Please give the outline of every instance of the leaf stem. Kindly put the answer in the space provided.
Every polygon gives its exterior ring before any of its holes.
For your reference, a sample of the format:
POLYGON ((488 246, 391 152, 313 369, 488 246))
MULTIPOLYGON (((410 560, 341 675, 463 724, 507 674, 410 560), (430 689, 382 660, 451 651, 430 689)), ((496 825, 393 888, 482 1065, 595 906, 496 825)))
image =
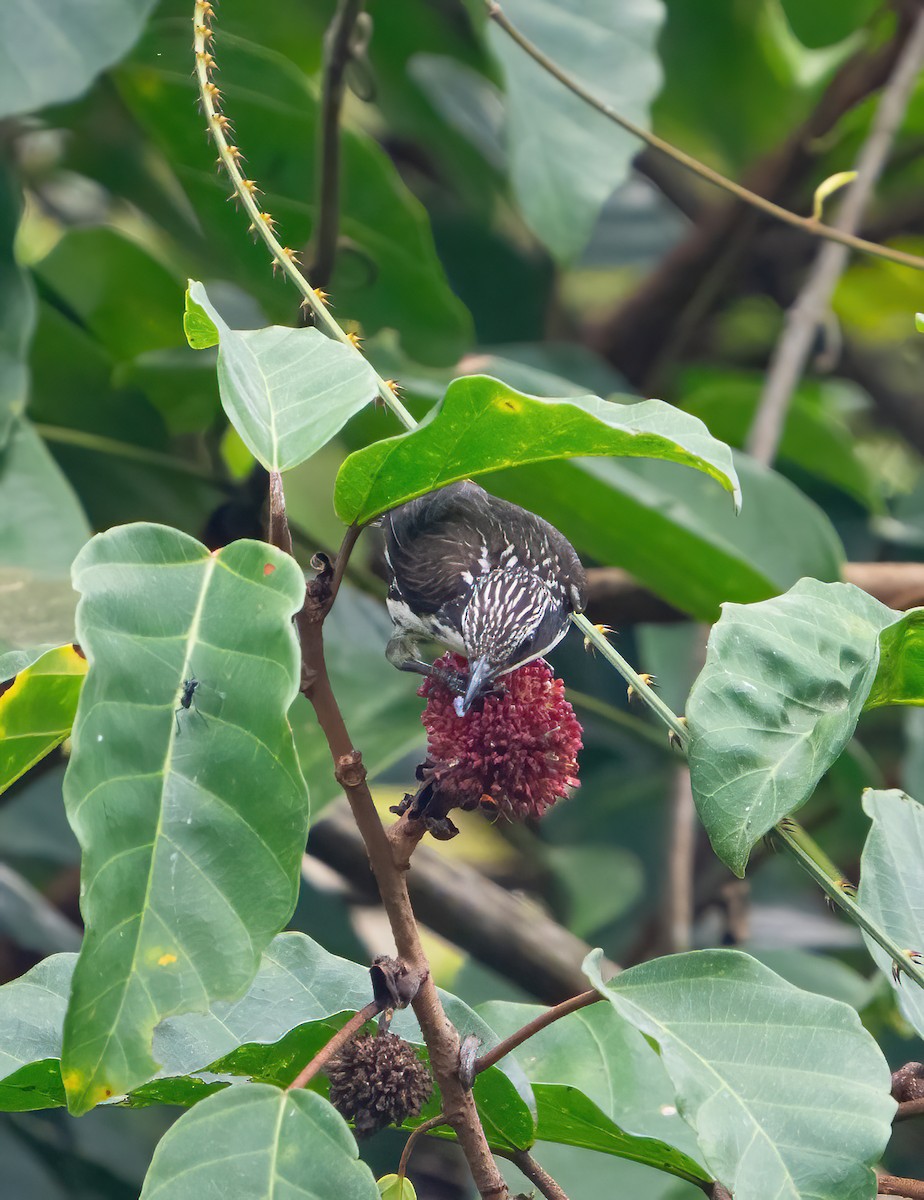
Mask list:
POLYGON ((707 181, 775 218, 807 233, 918 270, 924 270, 924 258, 875 243, 807 217, 800 216, 734 182, 648 130, 636 124, 616 111, 588 90, 534 44, 509 20, 496 0, 485 0, 488 16, 541 67, 583 101, 628 132, 707 181))
POLYGON ((602 993, 595 989, 591 989, 546 1010, 478 1058, 475 1064, 475 1073, 477 1074, 496 1064, 509 1053, 554 1022, 596 1002, 604 998, 602 993))
POLYGON ((397 1174, 399 1180, 403 1182, 406 1176, 411 1156, 419 1138, 437 1127, 448 1123, 444 1113, 440 1112, 436 1116, 425 1121, 414 1129, 410 1134, 404 1147, 400 1159, 397 1174))
MULTIPOLYGON (((317 327, 329 337, 348 346, 357 354, 361 353, 355 343, 332 316, 323 297, 316 292, 297 266, 294 252, 281 244, 274 234, 272 217, 261 210, 255 199, 256 188, 254 182, 245 178, 239 166, 240 154, 238 148, 230 143, 226 135, 231 129, 230 123, 220 110, 220 94, 209 76, 215 62, 206 45, 211 43, 212 6, 207 0, 194 0, 194 33, 195 68, 202 109, 206 117, 209 133, 219 154, 219 160, 231 181, 238 199, 250 219, 252 231, 261 238, 269 250, 274 264, 296 287, 313 317, 317 327)), ((397 396, 392 386, 376 372, 375 377, 378 396, 408 430, 416 428, 416 422, 397 396)))
POLYGON ((381 1011, 379 1003, 373 1000, 351 1018, 306 1065, 289 1085, 286 1090, 295 1090, 303 1088, 336 1054, 364 1025, 381 1011))
POLYGON ((654 691, 616 650, 607 639, 583 613, 575 613, 571 616, 572 621, 588 640, 600 651, 603 656, 623 677, 644 702, 651 708, 676 736, 682 748, 686 750, 689 740, 689 733, 685 721, 677 716, 657 695, 654 691))
POLYGON ((509 1157, 522 1173, 539 1191, 546 1200, 568 1200, 566 1193, 552 1176, 525 1150, 518 1150, 511 1153, 509 1157))
POLYGON ((802 826, 788 816, 775 826, 775 831, 790 851, 826 894, 851 917, 853 921, 886 951, 897 966, 920 986, 924 988, 924 969, 910 958, 898 944, 870 918, 851 893, 853 889, 846 881, 835 865, 802 826))

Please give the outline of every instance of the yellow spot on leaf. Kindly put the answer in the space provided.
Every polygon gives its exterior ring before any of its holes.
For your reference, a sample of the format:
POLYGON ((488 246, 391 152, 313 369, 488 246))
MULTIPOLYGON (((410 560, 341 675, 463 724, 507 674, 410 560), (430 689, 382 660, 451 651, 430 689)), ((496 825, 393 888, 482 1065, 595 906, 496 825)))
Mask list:
POLYGON ((519 412, 521 409, 521 404, 516 400, 508 396, 499 396, 496 403, 498 407, 510 412, 519 412))
POLYGON ((158 960, 158 966, 166 966, 176 962, 177 960, 177 956, 170 953, 164 953, 158 960))

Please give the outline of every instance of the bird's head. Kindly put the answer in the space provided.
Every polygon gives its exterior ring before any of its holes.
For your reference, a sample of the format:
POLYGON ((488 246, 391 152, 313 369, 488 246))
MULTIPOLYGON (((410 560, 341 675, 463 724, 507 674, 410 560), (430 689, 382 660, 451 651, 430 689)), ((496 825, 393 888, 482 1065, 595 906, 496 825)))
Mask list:
POLYGON ((567 627, 567 614, 548 586, 532 572, 524 568, 499 568, 477 579, 462 617, 462 633, 470 666, 470 675, 465 694, 457 699, 456 710, 463 716, 478 698, 492 690, 498 678, 513 669, 543 654, 558 642, 567 627))

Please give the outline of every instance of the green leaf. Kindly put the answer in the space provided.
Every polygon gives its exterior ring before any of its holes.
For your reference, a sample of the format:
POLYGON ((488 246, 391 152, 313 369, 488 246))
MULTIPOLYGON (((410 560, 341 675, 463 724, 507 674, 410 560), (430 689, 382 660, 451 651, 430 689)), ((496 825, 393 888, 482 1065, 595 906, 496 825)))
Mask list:
MULTIPOLYGON (((530 58, 504 31, 489 21, 489 42, 503 69, 507 102, 507 138, 515 196, 528 223, 559 260, 570 261, 586 246, 603 204, 626 178, 639 144, 636 138, 593 109, 530 58)), ((641 126, 648 125, 648 108, 660 86, 662 77, 655 45, 665 13, 659 0, 623 6, 604 0, 505 0, 504 12, 522 33, 601 101, 641 126)))
POLYGON ((403 1179, 393 1173, 379 1179, 377 1184, 381 1200, 417 1200, 417 1195, 412 1183, 407 1178, 403 1179))
POLYGON ((91 664, 79 705, 65 787, 68 816, 83 850, 82 909, 87 932, 75 975, 64 1040, 63 1071, 71 1110, 77 1114, 152 1077, 157 1067, 150 1050, 153 1027, 168 1014, 207 1008, 211 1000, 243 994, 259 966, 259 955, 293 910, 307 823, 307 798, 285 714, 298 691, 299 653, 291 619, 302 603, 305 582, 293 559, 262 543, 241 540, 214 554, 192 538, 160 525, 120 527, 94 538, 74 563, 74 585, 82 594, 77 616, 78 638, 91 664), (179 708, 185 680, 196 677, 195 707, 179 708))
MULTIPOLYGON (((900 790, 867 790, 863 793, 863 808, 873 822, 862 853, 858 901, 871 917, 900 947, 921 953, 924 949, 924 878, 920 867, 924 857, 924 807, 900 790)), ((893 976, 893 964, 888 954, 868 936, 863 934, 870 954, 895 988, 899 1008, 920 1036, 924 1037, 924 991, 905 975, 893 976)))
POLYGON ((22 418, 14 425, 7 446, 0 454, 0 565, 26 569, 51 579, 66 573, 75 556, 89 535, 88 525, 73 490, 31 424, 22 418))
MULTIPOLYGON (((653 1166, 684 1178, 709 1179, 708 1173, 691 1156, 698 1153, 694 1137, 675 1111, 672 1085, 656 1053, 631 1023, 615 1020, 606 1006, 596 1005, 566 1016, 532 1037, 514 1054, 527 1073, 537 1099, 537 1139, 591 1149, 653 1166)), ((543 1011, 539 1006, 490 1001, 478 1009, 499 1036, 509 1036, 543 1011)))
POLYGON ((880 636, 880 659, 875 679, 864 706, 868 709, 889 705, 924 705, 924 608, 916 608, 907 611, 883 630, 880 636))
POLYGON ((897 619, 894 612, 854 586, 803 579, 783 596, 752 605, 726 605, 709 638, 705 666, 694 684, 686 708, 691 737, 689 763, 696 806, 717 855, 739 876, 743 876, 752 846, 782 818, 805 804, 822 776, 849 742, 878 669, 880 632, 897 619))
POLYGON ((0 793, 63 741, 70 733, 87 664, 70 644, 47 652, 34 664, 17 676, 13 684, 0 695, 0 735, 5 751, 0 767, 0 793))
MULTIPOLYGON (((407 352, 420 362, 440 364, 456 361, 467 349, 472 337, 471 318, 449 285, 436 252, 426 210, 403 182, 393 162, 371 137, 346 123, 341 132, 341 248, 330 287, 338 318, 359 320, 368 336, 382 328, 396 329, 407 352)), ((191 51, 187 20, 153 22, 132 59, 116 72, 116 82, 125 101, 164 158, 163 170, 185 193, 175 234, 201 267, 200 278, 233 280, 255 297, 276 324, 294 319, 298 301, 292 289, 272 277, 266 247, 249 243, 246 215, 227 202, 231 185, 214 171, 214 149, 203 136, 203 125, 188 117, 196 99, 196 86, 190 71, 191 51)), ((224 110, 232 116, 238 142, 247 157, 248 172, 267 193, 260 203, 278 220, 281 240, 291 247, 305 246, 316 226, 319 105, 314 85, 291 59, 227 31, 226 20, 260 40, 268 35, 267 21, 283 22, 286 18, 250 8, 222 21, 220 61, 224 110)), ((132 198, 142 209, 156 203, 157 188, 153 184, 132 198)), ((125 186, 117 176, 113 187, 125 186)))
POLYGON ((657 461, 592 459, 576 465, 564 462, 541 464, 491 475, 484 480, 487 489, 542 515, 570 538, 578 551, 602 563, 618 563, 646 586, 677 607, 702 620, 715 621, 725 600, 747 603, 772 597, 805 575, 838 580, 844 555, 836 532, 824 512, 785 478, 739 454, 734 462, 748 500, 740 516, 735 516, 725 497, 706 475, 657 461))
POLYGON ((364 523, 400 503, 449 483, 505 467, 579 456, 616 455, 661 458, 697 468, 722 484, 739 502, 740 490, 728 447, 712 438, 701 422, 658 400, 622 405, 591 396, 554 400, 528 396, 484 375, 455 379, 433 417, 415 431, 378 442, 348 456, 337 477, 334 504, 342 521, 364 523))
POLYGON ((76 954, 57 954, 45 959, 20 978, 0 987, 0 1111, 29 1111, 59 1106, 65 1102, 60 1072, 60 1058, 62 1030, 76 954))
POLYGON ((628 1020, 656 1045, 676 1091, 678 1108, 696 1133, 707 1168, 740 1200, 765 1200, 769 1196, 799 1200, 868 1200, 875 1190, 873 1168, 889 1139, 895 1104, 890 1095, 891 1072, 874 1039, 863 1028, 855 1011, 846 1005, 795 988, 745 954, 734 951, 706 951, 674 955, 630 969, 604 985, 599 972, 599 950, 584 963, 590 978, 623 1020, 628 1020))
POLYGON ((362 355, 313 328, 298 329, 275 326, 266 329, 237 331, 229 328, 211 303, 201 282, 190 281, 185 324, 190 345, 197 349, 216 344, 208 322, 219 340, 218 379, 223 408, 247 447, 269 471, 285 471, 306 460, 337 434, 347 420, 376 396, 375 372, 362 355))
POLYGON ((200 1200, 204 1193, 220 1196, 225 1200, 377 1200, 381 1198, 371 1170, 359 1160, 356 1143, 346 1123, 326 1100, 311 1091, 285 1092, 261 1083, 224 1090, 207 1098, 173 1125, 156 1149, 141 1194, 141 1200, 200 1200))
POLYGON ((807 47, 816 48, 828 46, 845 38, 861 28, 875 13, 878 6, 876 0, 814 0, 809 5, 802 0, 781 0, 783 10, 794 34, 807 47))
POLYGON ((33 111, 77 96, 87 88, 96 75, 122 57, 139 35, 155 0, 95 0, 92 5, 75 5, 67 0, 5 0, 0 7, 0 118, 33 111))

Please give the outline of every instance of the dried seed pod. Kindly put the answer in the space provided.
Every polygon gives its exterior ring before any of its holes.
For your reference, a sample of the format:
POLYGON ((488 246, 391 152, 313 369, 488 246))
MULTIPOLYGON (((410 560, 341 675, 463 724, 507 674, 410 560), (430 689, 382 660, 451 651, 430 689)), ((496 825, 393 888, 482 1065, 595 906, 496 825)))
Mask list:
POLYGON ((358 1036, 348 1043, 326 1067, 331 1084, 330 1101, 343 1117, 353 1121, 357 1137, 367 1136, 390 1124, 401 1124, 407 1117, 417 1117, 432 1093, 432 1082, 429 1072, 408 1043, 394 1034, 358 1036))

